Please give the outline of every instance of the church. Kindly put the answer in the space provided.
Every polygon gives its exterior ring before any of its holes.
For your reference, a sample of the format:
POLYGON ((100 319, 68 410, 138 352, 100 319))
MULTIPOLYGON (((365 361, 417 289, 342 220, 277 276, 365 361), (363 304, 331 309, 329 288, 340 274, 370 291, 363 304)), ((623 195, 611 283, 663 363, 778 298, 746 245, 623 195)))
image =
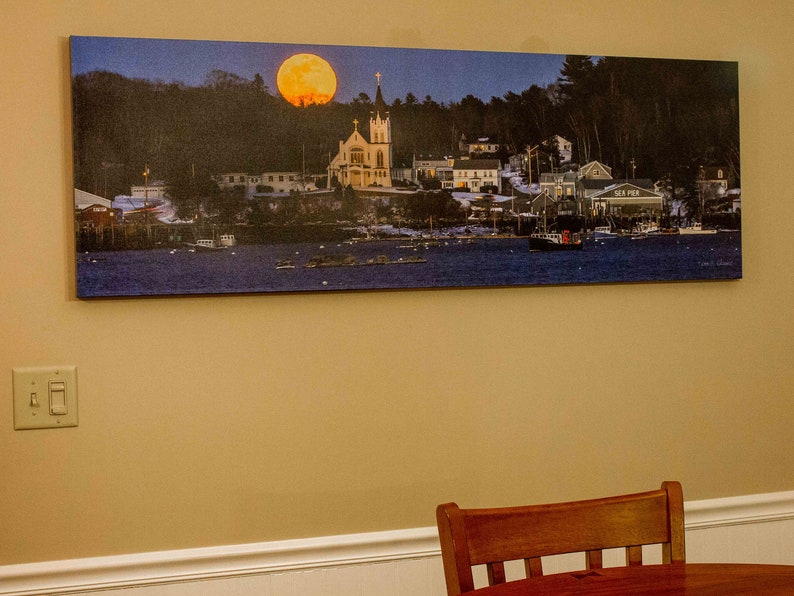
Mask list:
POLYGON ((374 110, 370 113, 369 130, 369 139, 365 137, 364 133, 358 129, 359 121, 353 120, 354 130, 346 141, 339 141, 339 151, 328 165, 328 188, 333 188, 335 180, 343 186, 364 187, 375 186, 392 187, 392 147, 391 124, 387 105, 383 98, 380 85, 381 73, 375 75, 377 79, 377 89, 374 110))

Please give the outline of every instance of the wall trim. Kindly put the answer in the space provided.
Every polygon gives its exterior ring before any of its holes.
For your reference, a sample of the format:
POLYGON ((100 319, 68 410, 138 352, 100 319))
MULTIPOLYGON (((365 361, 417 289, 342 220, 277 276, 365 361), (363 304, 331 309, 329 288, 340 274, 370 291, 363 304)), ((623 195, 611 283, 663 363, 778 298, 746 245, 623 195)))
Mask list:
POLYGON ((794 519, 794 491, 779 492, 685 502, 685 526, 687 531, 710 528, 794 519))
MULTIPOLYGON (((369 564, 379 562, 434 557, 440 554, 436 527, 424 527, 411 529, 189 549, 0 566, 0 595, 9 596, 65 594, 115 588, 127 588, 179 582, 322 568, 369 564)), ((794 519, 794 491, 685 502, 686 531, 794 519)))

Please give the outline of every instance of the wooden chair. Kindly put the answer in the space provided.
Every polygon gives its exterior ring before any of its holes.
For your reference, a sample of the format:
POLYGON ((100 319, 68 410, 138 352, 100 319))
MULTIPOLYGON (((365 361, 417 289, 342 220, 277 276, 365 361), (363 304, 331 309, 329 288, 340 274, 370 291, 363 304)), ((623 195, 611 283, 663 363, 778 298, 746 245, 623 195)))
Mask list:
POLYGON ((489 586, 506 582, 504 562, 523 559, 527 577, 543 575, 541 556, 580 552, 586 553, 586 569, 602 568, 602 550, 621 547, 626 548, 626 565, 642 565, 642 545, 661 544, 663 563, 685 562, 684 521, 682 488, 678 481, 663 482, 660 489, 641 493, 565 503, 486 509, 461 509, 454 503, 439 505, 436 513, 448 596, 454 596, 474 590, 472 566, 486 564, 489 586))

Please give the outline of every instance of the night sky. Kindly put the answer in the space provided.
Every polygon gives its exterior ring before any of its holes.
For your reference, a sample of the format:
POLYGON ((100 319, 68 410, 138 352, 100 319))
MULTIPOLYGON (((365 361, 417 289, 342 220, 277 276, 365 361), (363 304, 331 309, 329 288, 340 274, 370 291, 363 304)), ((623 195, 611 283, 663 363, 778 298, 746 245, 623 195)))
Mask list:
POLYGON ((459 101, 469 93, 487 102, 493 96, 501 97, 509 91, 519 93, 534 84, 544 87, 557 79, 564 59, 563 55, 519 53, 289 44, 90 37, 71 37, 72 75, 98 70, 106 70, 132 78, 184 83, 189 86, 200 86, 213 69, 223 70, 250 80, 259 72, 271 94, 277 94, 276 73, 282 61, 295 53, 314 53, 326 59, 336 71, 338 84, 335 101, 348 102, 363 92, 374 100, 377 83, 375 73, 382 73, 381 86, 384 97, 389 104, 396 98, 404 99, 410 91, 420 102, 427 96, 440 103, 459 101))

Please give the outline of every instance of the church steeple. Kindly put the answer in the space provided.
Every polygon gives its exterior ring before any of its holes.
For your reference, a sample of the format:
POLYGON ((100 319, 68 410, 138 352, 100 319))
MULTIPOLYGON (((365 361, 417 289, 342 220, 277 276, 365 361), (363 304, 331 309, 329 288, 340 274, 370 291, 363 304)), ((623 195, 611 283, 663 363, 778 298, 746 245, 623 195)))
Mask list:
POLYGON ((381 74, 379 71, 375 75, 377 79, 377 88, 375 102, 374 106, 376 115, 380 114, 382 118, 386 118, 388 114, 388 107, 383 97, 380 84, 381 74))
POLYGON ((374 106, 374 111, 370 116, 370 143, 372 147, 374 161, 373 166, 373 173, 376 177, 375 182, 381 186, 391 186, 392 148, 390 115, 380 87, 381 73, 376 72, 377 88, 374 106))
POLYGON ((370 143, 378 143, 391 144, 391 126, 388 106, 384 100, 380 85, 381 73, 377 71, 376 76, 378 82, 373 112, 370 115, 370 143))

